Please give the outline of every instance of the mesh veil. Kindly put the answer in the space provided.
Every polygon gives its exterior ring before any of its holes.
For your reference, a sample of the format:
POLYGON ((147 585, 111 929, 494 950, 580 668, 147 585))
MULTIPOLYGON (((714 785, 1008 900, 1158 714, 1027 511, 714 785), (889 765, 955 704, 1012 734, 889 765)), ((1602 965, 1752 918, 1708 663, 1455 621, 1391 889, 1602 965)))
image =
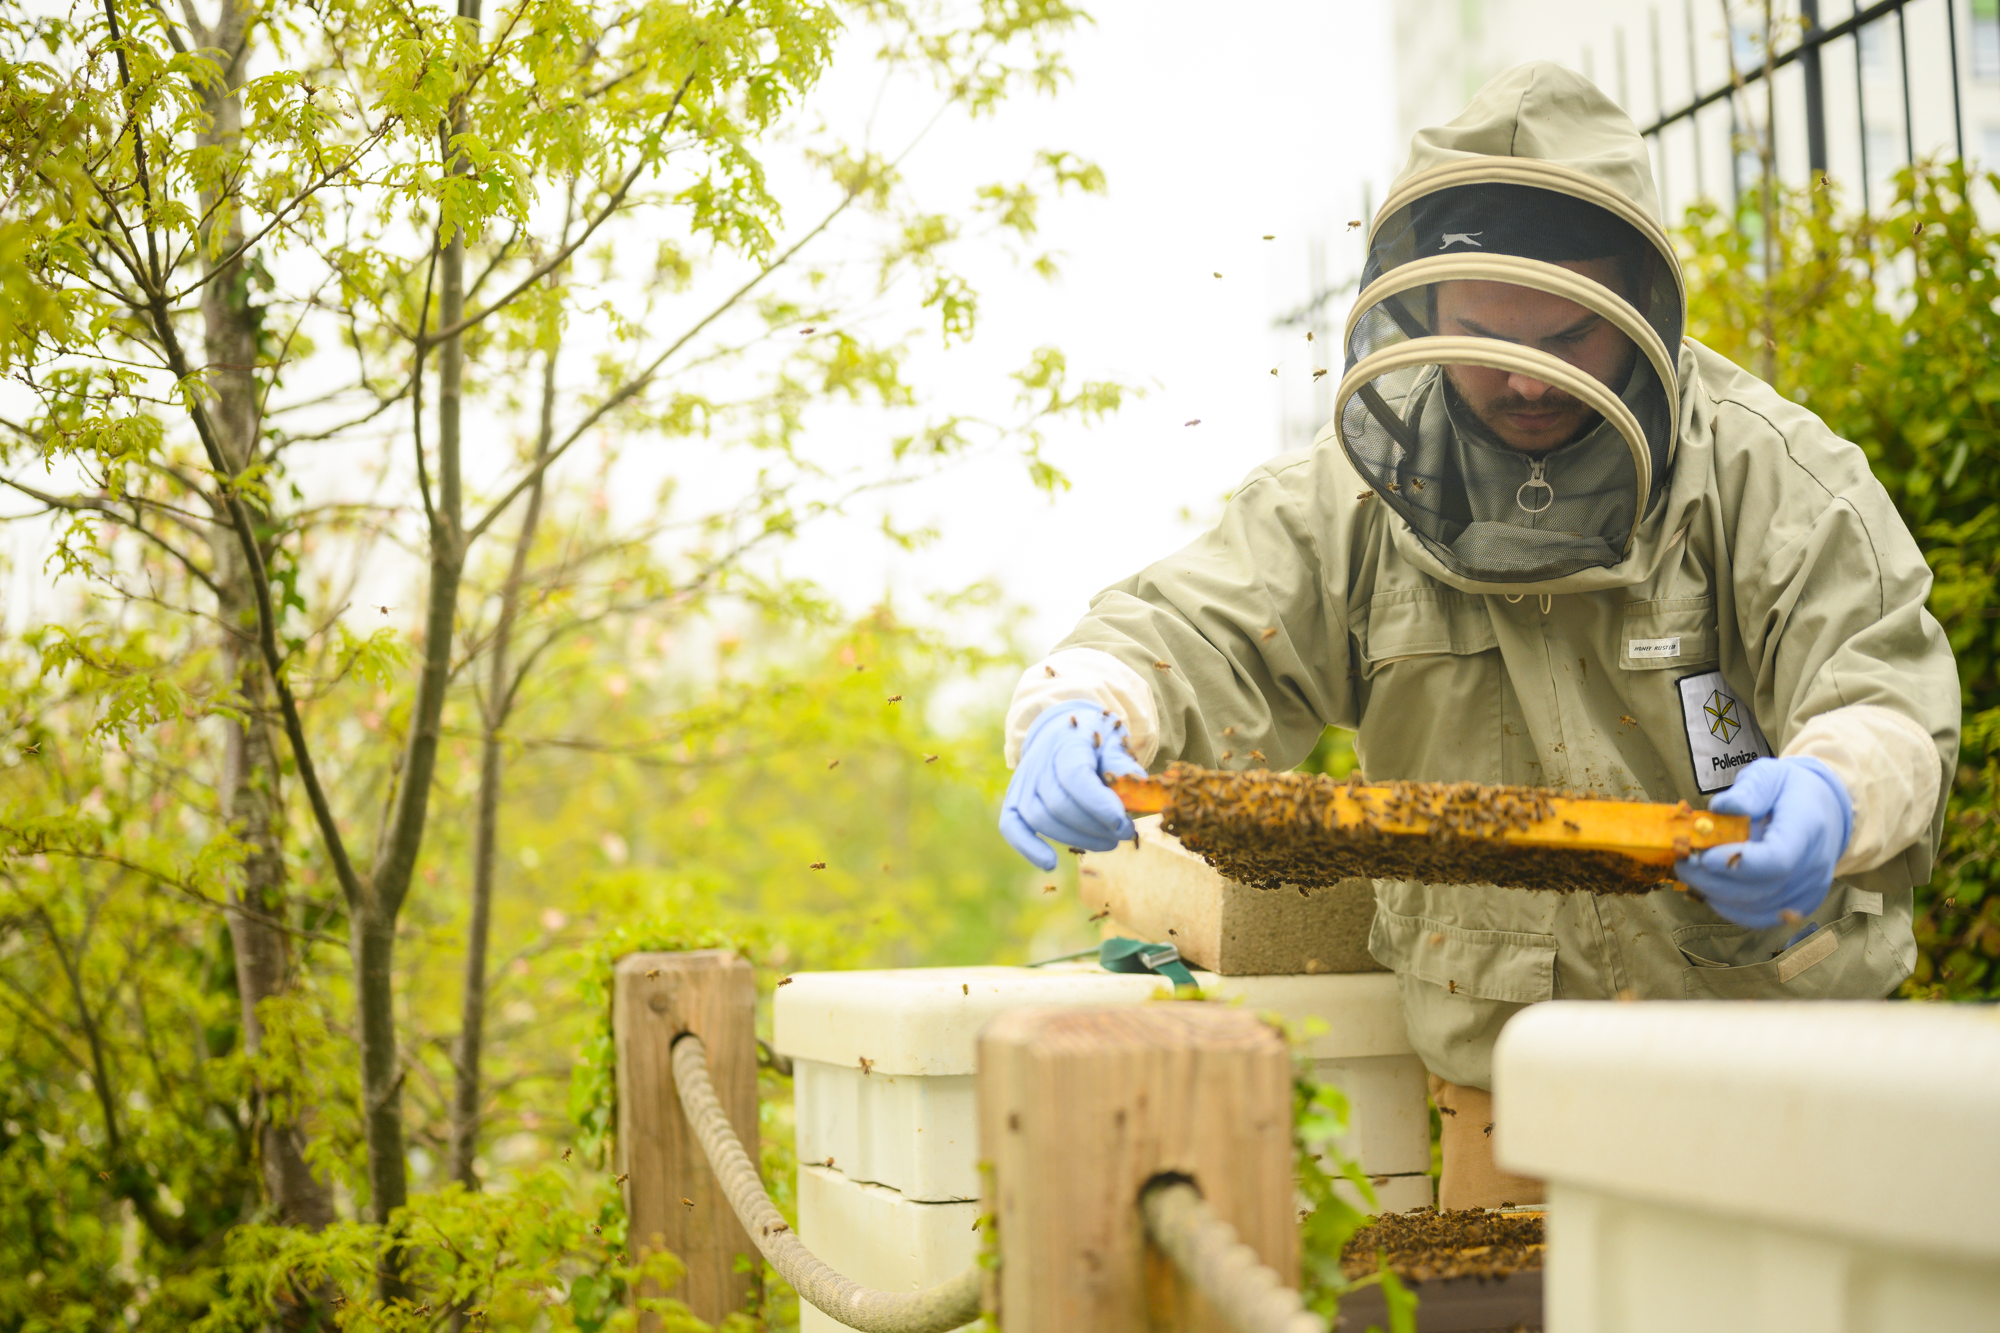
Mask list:
POLYGON ((1667 484, 1674 449, 1678 393, 1672 350, 1680 344, 1684 314, 1678 272, 1657 230, 1640 217, 1559 186, 1473 179, 1460 167, 1429 190, 1418 179, 1392 198, 1373 230, 1362 290, 1347 327, 1345 371, 1335 406, 1342 445, 1358 470, 1447 568, 1468 579, 1511 584, 1538 582, 1620 562, 1630 548, 1636 527, 1667 484))

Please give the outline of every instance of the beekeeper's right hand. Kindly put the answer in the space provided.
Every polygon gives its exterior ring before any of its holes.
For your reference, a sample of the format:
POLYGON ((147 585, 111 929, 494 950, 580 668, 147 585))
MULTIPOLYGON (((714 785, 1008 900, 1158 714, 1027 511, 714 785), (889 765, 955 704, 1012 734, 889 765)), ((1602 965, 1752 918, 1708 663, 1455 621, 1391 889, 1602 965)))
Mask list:
POLYGON ((1024 739, 1021 756, 1003 801, 999 829, 1008 843, 1041 870, 1053 870, 1057 864, 1056 852, 1041 839, 1086 850, 1107 851, 1136 834, 1118 796, 1105 783, 1104 778, 1122 775, 1145 777, 1145 770, 1127 751, 1125 725, 1092 702, 1074 701, 1051 706, 1034 721, 1024 739))

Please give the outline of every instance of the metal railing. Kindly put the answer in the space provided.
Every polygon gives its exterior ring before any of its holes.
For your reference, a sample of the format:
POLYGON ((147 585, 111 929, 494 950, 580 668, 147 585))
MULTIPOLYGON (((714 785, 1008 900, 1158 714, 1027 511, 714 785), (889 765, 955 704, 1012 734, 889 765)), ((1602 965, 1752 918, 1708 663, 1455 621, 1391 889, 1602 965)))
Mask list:
MULTIPOLYGON (((1825 81, 1821 55, 1827 46, 1844 39, 1860 42, 1862 32, 1876 22, 1891 19, 1895 21, 1905 163, 1916 162, 1915 120, 1910 72, 1910 40, 1905 11, 1912 0, 1879 0, 1866 6, 1851 0, 1849 16, 1830 23, 1822 22, 1819 0, 1800 0, 1801 31, 1797 42, 1754 63, 1739 63, 1733 48, 1730 52, 1731 79, 1717 86, 1698 92, 1692 0, 1687 8, 1690 99, 1670 112, 1661 105, 1654 120, 1640 129, 1659 151, 1663 132, 1682 123, 1695 130, 1696 177, 1703 175, 1697 115, 1717 103, 1730 102, 1733 140, 1741 137, 1741 118, 1733 97, 1794 64, 1801 66, 1808 169, 1815 181, 1829 171, 1825 81)), ((1953 142, 1958 158, 1965 158, 1964 99, 1961 84, 1957 0, 1942 0, 1946 17, 1947 62, 1950 74, 1953 142)), ((1855 102, 1863 210, 1870 208, 1869 127, 1863 58, 1855 51, 1855 102)), ((1660 53, 1656 10, 1652 39, 1655 89, 1661 88, 1660 53)), ((1761 130, 1768 144, 1776 144, 1776 124, 1766 123, 1761 130)), ((1732 160, 1732 183, 1740 187, 1732 160)))

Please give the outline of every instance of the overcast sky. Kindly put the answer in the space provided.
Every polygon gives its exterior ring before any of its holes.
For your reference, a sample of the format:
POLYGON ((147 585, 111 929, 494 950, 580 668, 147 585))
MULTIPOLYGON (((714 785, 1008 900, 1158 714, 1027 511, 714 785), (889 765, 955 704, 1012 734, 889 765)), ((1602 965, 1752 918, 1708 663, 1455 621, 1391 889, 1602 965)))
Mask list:
MULTIPOLYGON (((1227 6, 1183 0, 1103 0, 1087 5, 1096 20, 1064 45, 1075 80, 1053 101, 1020 96, 987 121, 941 121, 903 166, 915 192, 932 207, 962 206, 981 183, 1022 177, 1041 148, 1069 149, 1105 168, 1108 194, 1065 198, 1045 209, 1040 244, 1062 255, 1063 277, 1049 284, 993 253, 981 268, 981 323, 973 344, 946 352, 922 338, 911 370, 939 411, 991 411, 1010 391, 1005 375, 1040 345, 1061 345, 1077 378, 1112 377, 1147 386, 1147 395, 1095 430, 1056 429, 1047 452, 1075 484, 1053 501, 1033 488, 1018 458, 990 456, 893 498, 897 524, 938 528, 942 538, 914 556, 887 547, 872 511, 816 527, 781 557, 785 570, 818 578, 856 611, 888 594, 915 611, 925 594, 988 579, 1029 613, 1022 644, 1037 653, 1067 632, 1095 591, 1188 541, 1249 469, 1316 427, 1312 369, 1340 367, 1337 347, 1272 325, 1310 295, 1309 248, 1318 239, 1328 279, 1349 279, 1359 266, 1367 203, 1379 200, 1402 151, 1393 141, 1393 68, 1387 0, 1254 0, 1227 6)), ((865 124, 874 144, 893 152, 931 116, 938 98, 926 89, 884 96, 863 35, 848 42, 808 111, 851 137, 865 124)), ((16 524, 0 534, 12 566, 0 595, 0 618, 16 632, 49 608, 46 524, 16 524)), ((365 444, 293 459, 315 488, 368 490, 375 456, 365 444)), ((380 560, 355 591, 356 603, 413 607, 408 566, 380 560)), ((682 449, 638 448, 633 468, 662 476, 685 463, 682 449)), ((685 483, 728 488, 751 459, 707 464, 685 483)), ((501 446, 467 458, 470 473, 503 464, 513 451, 501 446)), ((643 475, 621 479, 619 490, 640 507, 653 490, 643 475)), ((1328 310, 1336 334, 1347 307, 1345 297, 1328 310)), ((848 442, 813 442, 837 458, 848 442)), ((469 426, 472 439, 504 440, 469 426)))
MULTIPOLYGON (((1025 646, 1037 652, 1066 633, 1095 591, 1184 543, 1197 529, 1182 511, 1204 520, 1251 467, 1283 449, 1288 404, 1293 431, 1308 428, 1314 366, 1340 368, 1337 351, 1272 324, 1308 296, 1308 244, 1322 237, 1330 279, 1350 278, 1360 265, 1364 200, 1379 201, 1397 162, 1388 7, 1377 0, 1270 0, 1226 6, 1180 0, 1105 0, 1089 5, 1097 23, 1067 46, 1076 81, 1055 103, 1011 106, 998 121, 934 133, 907 165, 911 178, 985 172, 1048 145, 1070 149, 1101 164, 1110 178, 1107 196, 1070 199, 1048 212, 1042 240, 1065 254, 1063 278, 1051 285, 1023 275, 987 291, 976 344, 920 365, 940 397, 979 397, 980 385, 1042 343, 1060 343, 1077 373, 1147 383, 1149 394, 1098 429, 1057 432, 1051 452, 1075 486, 1053 502, 1030 487, 1017 460, 995 459, 973 465, 895 502, 899 522, 935 524, 943 539, 916 557, 885 553, 863 523, 821 532, 787 558, 863 606, 891 588, 902 602, 923 591, 990 578, 1031 611, 1025 646)), ((1330 314, 1336 334, 1347 307, 1343 299, 1330 314)))

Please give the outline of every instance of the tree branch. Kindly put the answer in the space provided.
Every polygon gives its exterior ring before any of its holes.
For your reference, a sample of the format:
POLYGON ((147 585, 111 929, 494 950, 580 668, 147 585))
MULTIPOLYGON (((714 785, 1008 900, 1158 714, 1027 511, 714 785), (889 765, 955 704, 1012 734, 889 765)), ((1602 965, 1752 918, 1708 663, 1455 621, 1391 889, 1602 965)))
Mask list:
POLYGON ((271 595, 269 576, 248 510, 239 493, 236 473, 228 461, 199 397, 186 387, 192 375, 163 293, 153 288, 146 309, 173 374, 182 388, 184 403, 212 470, 219 481, 220 499, 250 571, 257 613, 257 640, 280 703, 284 727, 308 801, 344 896, 352 910, 360 906, 366 888, 350 857, 324 785, 317 771, 296 700, 284 672, 284 659, 277 642, 276 614, 271 595))
MULTIPOLYGON (((589 240, 596 230, 620 208, 633 185, 653 160, 650 153, 643 151, 604 205, 590 219, 577 237, 559 248, 555 254, 537 266, 499 298, 474 313, 466 315, 432 335, 432 342, 439 342, 462 333, 511 303, 558 268, 589 240)), ((698 61, 682 81, 663 117, 659 135, 663 138, 700 68, 698 61)))
POLYGON ((467 533, 468 544, 483 534, 505 512, 507 508, 604 416, 648 387, 669 358, 729 310, 830 226, 859 195, 851 190, 817 225, 718 304, 671 343, 647 368, 618 388, 580 422, 507 491, 467 533))
POLYGON ((136 508, 132 516, 127 517, 108 500, 97 497, 76 496, 64 497, 48 494, 9 477, 0 476, 0 483, 52 509, 74 512, 100 512, 116 519, 173 558, 187 574, 219 597, 221 591, 208 574, 199 568, 188 553, 182 551, 140 522, 136 508))

